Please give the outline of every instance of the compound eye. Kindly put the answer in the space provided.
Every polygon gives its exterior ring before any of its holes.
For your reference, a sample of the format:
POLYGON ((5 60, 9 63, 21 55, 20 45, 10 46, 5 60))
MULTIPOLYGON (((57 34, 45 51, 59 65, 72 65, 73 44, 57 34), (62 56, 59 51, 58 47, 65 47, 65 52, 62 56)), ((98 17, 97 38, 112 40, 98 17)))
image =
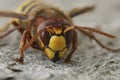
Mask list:
POLYGON ((46 30, 42 32, 40 36, 44 44, 47 45, 49 44, 49 42, 51 35, 48 31, 47 32, 46 30))

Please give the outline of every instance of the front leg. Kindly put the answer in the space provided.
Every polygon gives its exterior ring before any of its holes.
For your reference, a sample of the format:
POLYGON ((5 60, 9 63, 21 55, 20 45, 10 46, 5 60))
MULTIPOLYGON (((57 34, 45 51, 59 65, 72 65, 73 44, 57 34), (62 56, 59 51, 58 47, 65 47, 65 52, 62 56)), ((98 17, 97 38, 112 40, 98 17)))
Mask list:
POLYGON ((71 58, 73 54, 77 48, 78 42, 78 38, 77 33, 78 32, 74 31, 74 35, 72 39, 73 39, 72 44, 72 50, 65 60, 64 63, 70 63, 71 62, 71 58))
MULTIPOLYGON (((35 41, 37 38, 41 33, 44 29, 42 30, 37 33, 32 37, 29 31, 25 30, 23 33, 20 43, 20 56, 17 60, 16 58, 16 61, 23 64, 24 62, 24 52, 27 48, 31 46, 37 49, 39 49, 39 48, 36 48, 35 44, 36 45, 35 41), (28 41, 28 45, 27 43, 28 41)), ((42 50, 42 48, 40 48, 40 50, 42 50)))
POLYGON ((24 31, 20 42, 20 57, 16 59, 16 61, 22 64, 24 63, 24 52, 29 46, 26 48, 25 46, 27 45, 27 41, 31 38, 30 36, 30 32, 28 31, 24 31))

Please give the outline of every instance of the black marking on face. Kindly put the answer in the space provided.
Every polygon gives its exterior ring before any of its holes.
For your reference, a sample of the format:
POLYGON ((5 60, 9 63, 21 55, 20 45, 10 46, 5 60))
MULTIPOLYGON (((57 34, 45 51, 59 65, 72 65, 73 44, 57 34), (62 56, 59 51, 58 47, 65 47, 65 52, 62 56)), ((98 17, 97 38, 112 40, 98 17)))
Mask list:
POLYGON ((60 52, 55 52, 54 59, 53 57, 52 61, 55 62, 60 60, 59 53, 60 52))

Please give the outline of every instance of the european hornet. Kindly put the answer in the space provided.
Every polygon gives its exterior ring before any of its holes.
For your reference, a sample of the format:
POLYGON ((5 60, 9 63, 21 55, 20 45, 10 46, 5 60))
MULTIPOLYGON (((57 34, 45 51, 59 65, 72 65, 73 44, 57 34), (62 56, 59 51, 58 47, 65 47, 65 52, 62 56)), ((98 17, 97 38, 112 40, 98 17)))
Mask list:
POLYGON ((99 33, 100 34, 111 38, 115 38, 116 37, 112 35, 101 31, 93 28, 82 26, 77 26, 73 24, 72 19, 72 18, 76 16, 93 10, 94 8, 94 6, 90 6, 83 8, 75 8, 73 9, 69 12, 67 14, 60 10, 59 8, 49 5, 37 0, 28 0, 22 4, 18 9, 17 12, 1 11, 0 12, 0 16, 3 17, 7 17, 14 18, 12 19, 2 27, 0 29, 1 35, 0 33, 0 38, 3 38, 11 33, 16 30, 18 30, 22 35, 20 43, 20 56, 16 61, 20 63, 24 63, 24 52, 27 48, 31 47, 44 52, 47 56, 48 58, 54 62, 58 61, 64 57, 66 54, 67 56, 65 59, 65 63, 71 62, 70 61, 72 56, 74 52, 77 48, 78 44, 77 31, 78 31, 84 34, 98 43, 101 47, 114 52, 119 51, 120 49, 113 49, 109 48, 104 45, 94 36, 93 32, 99 33), (9 30, 10 25, 14 25, 14 28, 10 29, 9 30), (68 50, 70 50, 70 51, 67 55, 68 50))

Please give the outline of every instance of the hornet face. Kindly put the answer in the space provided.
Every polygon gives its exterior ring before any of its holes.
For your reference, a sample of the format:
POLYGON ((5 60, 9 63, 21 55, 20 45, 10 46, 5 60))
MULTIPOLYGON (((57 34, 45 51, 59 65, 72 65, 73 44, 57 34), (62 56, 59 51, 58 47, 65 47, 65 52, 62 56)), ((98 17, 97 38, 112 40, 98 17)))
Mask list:
POLYGON ((45 49, 45 52, 49 58, 50 59, 54 62, 55 62, 61 59, 65 54, 67 50, 66 44, 66 40, 65 40, 64 36, 60 35, 61 36, 54 35, 52 36, 51 37, 48 45, 45 49))
POLYGON ((72 34, 72 30, 67 28, 60 25, 49 25, 51 26, 46 26, 46 29, 41 33, 40 38, 40 42, 43 46, 44 47, 44 51, 48 58, 54 62, 58 61, 62 58, 63 58, 65 54, 66 54, 68 49, 70 46, 72 39, 71 40, 72 36, 71 38, 72 34))

